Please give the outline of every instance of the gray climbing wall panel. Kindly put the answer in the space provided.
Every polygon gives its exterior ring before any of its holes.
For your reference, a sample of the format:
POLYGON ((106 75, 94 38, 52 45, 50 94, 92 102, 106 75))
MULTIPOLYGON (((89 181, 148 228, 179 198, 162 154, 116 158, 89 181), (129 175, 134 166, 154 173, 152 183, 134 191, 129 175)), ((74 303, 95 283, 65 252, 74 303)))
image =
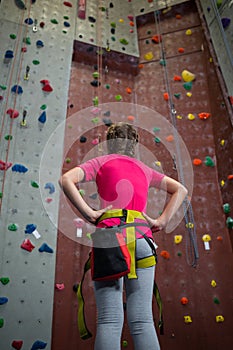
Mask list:
POLYGON ((1 205, 0 286, 1 303, 0 308, 0 350, 10 349, 12 343, 14 348, 31 349, 50 348, 53 301, 59 192, 57 181, 60 173, 63 151, 63 135, 50 147, 56 149, 56 156, 46 154, 47 164, 41 164, 47 142, 51 135, 56 133, 56 128, 66 119, 66 108, 75 24, 76 0, 71 1, 72 8, 64 5, 62 1, 38 1, 33 4, 29 1, 4 0, 0 6, 0 40, 1 46, 0 75, 1 142, 0 155, 1 163, 0 181, 2 197, 1 205), (30 245, 25 244, 25 239, 29 240, 35 248, 30 251, 30 245), (17 6, 24 3, 27 9, 21 9, 17 6), (27 18, 33 20, 32 24, 24 23, 27 18), (28 80, 26 76, 27 66, 30 67, 28 80), (11 90, 16 84, 18 88, 15 93, 11 90), (26 111, 26 118, 23 123, 23 112, 26 111))
POLYGON ((233 2, 230 0, 223 1, 205 0, 200 0, 201 7, 208 27, 209 32, 218 60, 219 65, 227 87, 228 92, 228 96, 233 96, 233 38, 232 34, 233 16, 233 2))

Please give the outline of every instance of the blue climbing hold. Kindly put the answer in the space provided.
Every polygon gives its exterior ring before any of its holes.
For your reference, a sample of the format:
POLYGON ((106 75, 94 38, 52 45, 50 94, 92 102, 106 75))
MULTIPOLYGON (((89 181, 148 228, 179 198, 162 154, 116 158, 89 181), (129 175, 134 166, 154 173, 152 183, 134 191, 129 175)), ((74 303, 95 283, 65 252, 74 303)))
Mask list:
POLYGON ((49 189, 49 194, 51 194, 55 192, 55 186, 51 183, 46 183, 45 187, 43 188, 48 189, 49 189))
POLYGON ((45 47, 44 46, 44 45, 43 41, 39 40, 36 42, 36 46, 39 48, 45 47))
POLYGON ((6 297, 0 297, 0 305, 2 305, 8 302, 8 298, 6 297))
POLYGON ((27 224, 26 227, 25 232, 24 230, 25 234, 30 234, 34 232, 36 230, 37 226, 34 224, 27 224))
POLYGON ((231 19, 229 18, 222 18, 221 20, 223 28, 225 29, 230 25, 231 21, 231 19))
POLYGON ((26 18, 24 22, 26 23, 24 24, 32 25, 33 23, 33 22, 32 18, 26 18))
POLYGON ((14 55, 12 50, 7 50, 5 53, 5 58, 6 58, 10 59, 14 57, 14 55))
POLYGON ((48 344, 42 341, 38 340, 36 341, 35 341, 31 348, 31 350, 44 349, 45 349, 47 345, 48 344))
POLYGON ((43 243, 39 249, 38 248, 39 252, 42 252, 53 253, 53 249, 50 247, 49 246, 47 243, 43 243))
POLYGON ((43 111, 38 119, 39 122, 43 124, 46 122, 46 113, 47 112, 43 111))
POLYGON ((14 164, 16 165, 13 165, 12 169, 11 167, 12 171, 13 171, 21 173, 25 173, 29 170, 23 165, 19 164, 14 164))
POLYGON ((64 26, 66 27, 70 27, 70 23, 66 21, 64 21, 64 26))
POLYGON ((17 94, 22 94, 23 92, 23 90, 21 86, 19 85, 15 85, 11 88, 11 92, 13 92, 17 94))

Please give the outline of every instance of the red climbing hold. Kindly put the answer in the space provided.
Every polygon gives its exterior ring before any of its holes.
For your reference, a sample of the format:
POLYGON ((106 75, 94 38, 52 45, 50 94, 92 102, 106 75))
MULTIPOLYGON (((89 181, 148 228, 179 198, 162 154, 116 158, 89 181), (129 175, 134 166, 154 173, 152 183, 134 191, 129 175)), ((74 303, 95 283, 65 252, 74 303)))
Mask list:
POLYGON ((161 251, 160 255, 165 259, 169 259, 170 257, 170 255, 168 251, 164 250, 162 251, 161 251))
POLYGON ((53 90, 53 89, 50 84, 45 84, 43 88, 41 89, 44 91, 48 92, 52 92, 53 90))
POLYGON ((23 342, 22 340, 16 340, 12 341, 12 342, 11 346, 15 349, 20 350, 22 348, 23 342))
POLYGON ((173 77, 174 82, 175 81, 181 81, 182 80, 180 76, 176 75, 173 77))
POLYGON ((0 160, 0 170, 6 170, 12 166, 12 163, 8 162, 3 162, 5 161, 0 160))
POLYGON ((158 43, 162 42, 162 38, 161 35, 154 35, 152 38, 152 42, 154 43, 158 43))
POLYGON ((18 117, 19 116, 19 112, 18 111, 11 108, 9 109, 8 109, 6 113, 10 115, 10 118, 14 119, 18 117))
POLYGON ((68 7, 72 7, 72 4, 70 2, 66 1, 64 1, 63 4, 68 7))
POLYGON ((21 245, 21 248, 30 252, 36 247, 31 243, 32 242, 28 239, 25 239, 21 245))
POLYGON ((198 116, 200 119, 204 119, 204 120, 209 118, 211 115, 210 113, 202 112, 204 113, 199 113, 198 116))
POLYGON ((44 79, 40 81, 40 83, 45 85, 46 84, 50 84, 50 81, 46 79, 44 79))

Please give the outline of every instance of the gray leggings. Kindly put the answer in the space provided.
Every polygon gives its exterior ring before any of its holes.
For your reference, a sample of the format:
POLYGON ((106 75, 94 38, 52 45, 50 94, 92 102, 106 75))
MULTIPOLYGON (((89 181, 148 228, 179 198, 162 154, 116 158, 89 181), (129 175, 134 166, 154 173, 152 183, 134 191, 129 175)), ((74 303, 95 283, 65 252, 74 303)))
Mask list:
MULTIPOLYGON (((121 335, 124 321, 123 298, 123 280, 124 280, 126 295, 126 302, 127 320, 133 340, 135 350, 159 350, 160 348, 153 320, 152 305, 153 288, 155 267, 141 268, 137 269, 137 279, 122 278, 116 281, 100 282, 94 282, 95 295, 98 315, 97 322, 97 331, 94 350, 121 350, 121 335)), ((136 246, 136 257, 141 258, 152 255, 151 249, 145 239, 137 239, 136 246)))

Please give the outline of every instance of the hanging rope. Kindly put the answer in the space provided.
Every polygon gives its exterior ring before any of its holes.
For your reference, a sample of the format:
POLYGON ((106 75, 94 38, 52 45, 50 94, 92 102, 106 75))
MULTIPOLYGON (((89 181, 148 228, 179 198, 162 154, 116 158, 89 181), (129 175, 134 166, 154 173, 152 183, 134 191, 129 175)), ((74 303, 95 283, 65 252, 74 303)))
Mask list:
MULTIPOLYGON (((174 138, 176 149, 176 162, 178 165, 180 179, 179 179, 181 183, 185 186, 185 182, 183 169, 182 158, 181 154, 178 134, 176 120, 176 111, 174 103, 172 97, 170 86, 167 66, 165 49, 164 45, 163 40, 159 41, 161 55, 161 59, 166 63, 163 66, 166 89, 169 97, 168 101, 169 107, 169 111, 172 124, 174 127, 174 138)), ((184 217, 186 227, 188 234, 188 238, 186 248, 187 263, 193 267, 196 267, 199 256, 197 244, 196 239, 196 231, 192 206, 190 201, 186 198, 183 203, 184 217)), ((154 15, 157 33, 162 36, 160 21, 160 15, 159 11, 155 11, 154 15)))

